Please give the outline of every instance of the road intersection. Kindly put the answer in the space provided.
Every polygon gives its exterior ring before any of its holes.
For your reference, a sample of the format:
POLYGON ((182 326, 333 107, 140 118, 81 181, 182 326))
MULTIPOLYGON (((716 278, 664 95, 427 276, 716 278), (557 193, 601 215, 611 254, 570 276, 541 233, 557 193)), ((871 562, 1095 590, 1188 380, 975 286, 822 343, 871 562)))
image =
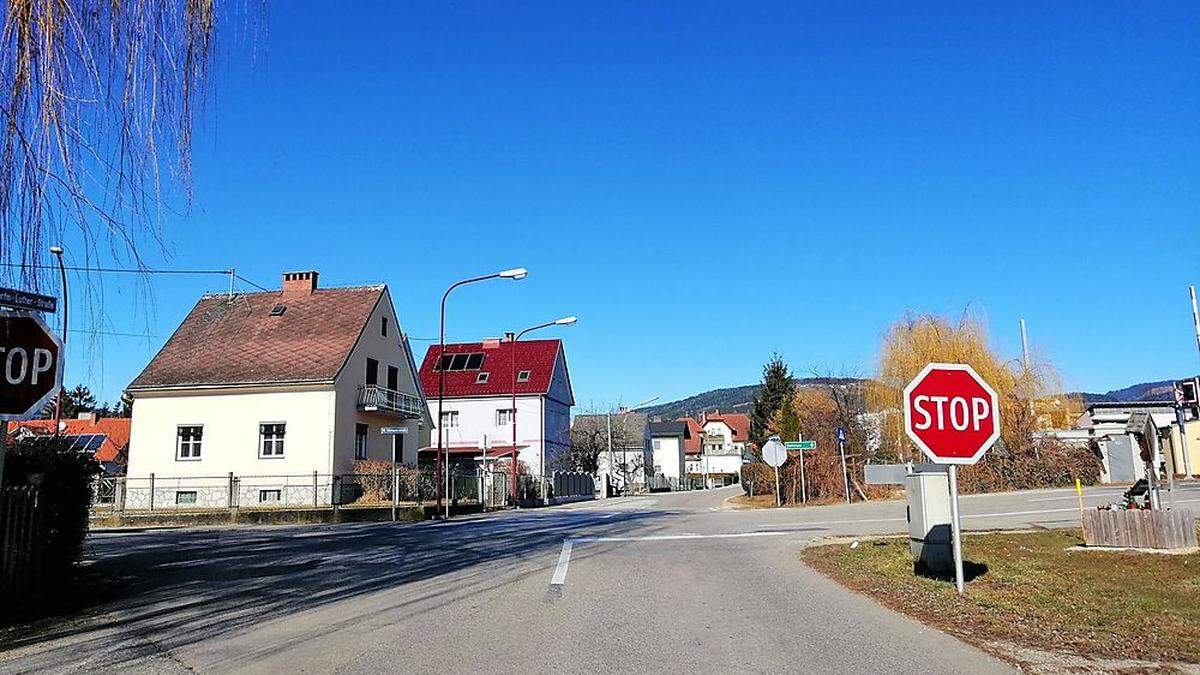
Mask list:
MULTIPOLYGON (((906 532, 904 502, 894 501, 786 509, 732 510, 722 506, 734 489, 641 496, 544 509, 473 516, 442 522, 95 532, 89 540, 90 565, 100 577, 117 576, 123 580, 106 603, 88 615, 16 638, 0 655, 0 671, 120 670, 127 672, 237 671, 242 672, 546 672, 745 671, 1002 672, 1010 667, 970 646, 847 591, 801 564, 798 552, 815 539, 906 532)), ((963 497, 966 530, 1062 527, 1077 523, 1078 509, 1071 489, 963 497)), ((1180 506, 1200 507, 1200 485, 1181 485, 1174 498, 1180 506)), ((1087 505, 1116 500, 1120 488, 1089 488, 1087 505)))

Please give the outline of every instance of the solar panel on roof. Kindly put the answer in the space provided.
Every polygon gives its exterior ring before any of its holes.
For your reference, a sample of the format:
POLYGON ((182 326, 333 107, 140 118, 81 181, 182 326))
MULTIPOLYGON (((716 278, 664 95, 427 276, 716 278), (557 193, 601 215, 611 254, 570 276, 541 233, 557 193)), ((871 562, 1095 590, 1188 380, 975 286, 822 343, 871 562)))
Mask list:
POLYGON ((95 434, 87 444, 83 451, 90 452, 98 451, 107 439, 107 436, 103 434, 95 434))
POLYGON ((90 434, 86 434, 82 435, 66 436, 67 439, 72 441, 70 448, 72 450, 82 452, 91 441, 94 435, 90 434))

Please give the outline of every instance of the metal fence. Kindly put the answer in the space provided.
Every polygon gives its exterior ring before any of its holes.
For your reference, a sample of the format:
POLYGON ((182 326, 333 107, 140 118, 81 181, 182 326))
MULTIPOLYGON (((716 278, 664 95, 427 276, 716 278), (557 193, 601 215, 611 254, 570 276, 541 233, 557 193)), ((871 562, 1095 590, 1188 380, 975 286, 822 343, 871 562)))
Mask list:
MULTIPOLYGON (((434 502, 437 497, 437 477, 434 468, 401 466, 394 471, 374 473, 262 475, 162 476, 154 474, 143 476, 107 476, 96 479, 93 484, 94 508, 99 511, 191 511, 287 508, 343 508, 396 506, 418 506, 434 502)), ((500 508, 512 505, 511 476, 504 472, 451 466, 449 476, 448 500, 453 504, 480 505, 484 508, 500 508)), ((548 481, 552 496, 567 497, 594 495, 595 481, 590 475, 573 472, 556 472, 548 481)), ((520 504, 542 499, 542 482, 539 476, 517 475, 517 499, 520 504)))
POLYGON ((686 491, 702 489, 704 486, 704 482, 702 478, 690 476, 686 476, 682 478, 668 477, 662 474, 654 474, 647 482, 646 486, 649 491, 686 491))
POLYGON ((32 487, 0 488, 0 615, 36 600, 36 594, 40 591, 41 552, 44 536, 41 515, 38 509, 38 491, 32 487))

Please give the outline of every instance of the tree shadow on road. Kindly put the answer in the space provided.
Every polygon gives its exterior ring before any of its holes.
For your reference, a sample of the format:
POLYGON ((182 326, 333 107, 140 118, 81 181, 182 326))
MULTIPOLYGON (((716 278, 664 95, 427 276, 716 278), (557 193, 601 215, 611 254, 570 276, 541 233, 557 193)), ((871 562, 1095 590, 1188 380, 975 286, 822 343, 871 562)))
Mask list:
MULTIPOLYGON (((662 529, 658 522, 673 512, 663 510, 587 512, 549 511, 512 513, 446 522, 408 524, 376 523, 264 528, 219 528, 106 534, 93 537, 89 545, 96 561, 89 573, 97 579, 119 579, 107 591, 104 602, 83 617, 38 628, 0 643, 0 649, 22 651, 0 656, 0 669, 34 670, 71 667, 118 668, 155 654, 166 655, 174 648, 212 640, 286 616, 385 591, 400 591, 371 606, 376 609, 315 630, 323 634, 399 610, 413 616, 512 582, 535 572, 550 575, 563 539, 582 536, 620 536, 636 529, 641 536, 662 529)), ((264 644, 259 657, 286 650, 288 644, 316 636, 264 644)))

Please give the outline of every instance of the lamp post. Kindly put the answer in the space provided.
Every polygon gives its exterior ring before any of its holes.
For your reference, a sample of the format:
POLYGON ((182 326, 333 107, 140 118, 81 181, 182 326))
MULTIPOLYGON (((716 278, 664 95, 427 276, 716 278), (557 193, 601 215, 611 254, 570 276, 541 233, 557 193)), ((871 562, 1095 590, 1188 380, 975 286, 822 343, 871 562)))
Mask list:
MULTIPOLYGON (((63 345, 63 357, 59 367, 64 373, 66 358, 65 352, 67 341, 68 319, 68 295, 67 276, 63 260, 63 249, 59 246, 52 246, 49 251, 56 257, 60 272, 62 295, 62 324, 61 337, 63 345)), ((61 386, 55 398, 54 433, 55 437, 60 434, 62 398, 64 392, 61 386)))
POLYGON ((438 487, 436 509, 441 512, 443 497, 443 484, 446 498, 445 517, 449 519, 449 496, 448 447, 443 456, 443 429, 444 425, 442 417, 444 398, 445 362, 445 311, 447 299, 451 292, 457 288, 468 284, 501 278, 516 280, 521 280, 528 276, 528 271, 524 268, 514 268, 487 275, 462 280, 454 283, 444 293, 441 301, 440 322, 440 345, 438 359, 435 365, 439 372, 438 393, 438 412, 436 420, 438 431, 437 442, 436 477, 438 487))
MULTIPOLYGON (((613 411, 605 412, 606 416, 607 448, 608 460, 607 472, 611 479, 613 474, 614 464, 612 441, 612 433, 611 418, 613 411)), ((615 414, 621 416, 633 410, 644 406, 657 400, 660 397, 657 395, 640 402, 629 408, 619 408, 615 414)), ((609 496, 606 493, 605 497, 609 496)))
MULTIPOLYGON (((510 341, 511 401, 512 448, 511 471, 511 495, 514 509, 518 503, 517 468, 517 429, 516 425, 517 413, 516 397, 517 393, 516 364, 516 342, 523 336, 530 332, 558 325, 567 326, 575 324, 578 318, 574 316, 568 316, 556 320, 529 327, 515 334, 510 341)), ((544 433, 541 442, 541 451, 539 463, 541 478, 542 497, 546 497, 545 472, 545 440, 544 433)))

